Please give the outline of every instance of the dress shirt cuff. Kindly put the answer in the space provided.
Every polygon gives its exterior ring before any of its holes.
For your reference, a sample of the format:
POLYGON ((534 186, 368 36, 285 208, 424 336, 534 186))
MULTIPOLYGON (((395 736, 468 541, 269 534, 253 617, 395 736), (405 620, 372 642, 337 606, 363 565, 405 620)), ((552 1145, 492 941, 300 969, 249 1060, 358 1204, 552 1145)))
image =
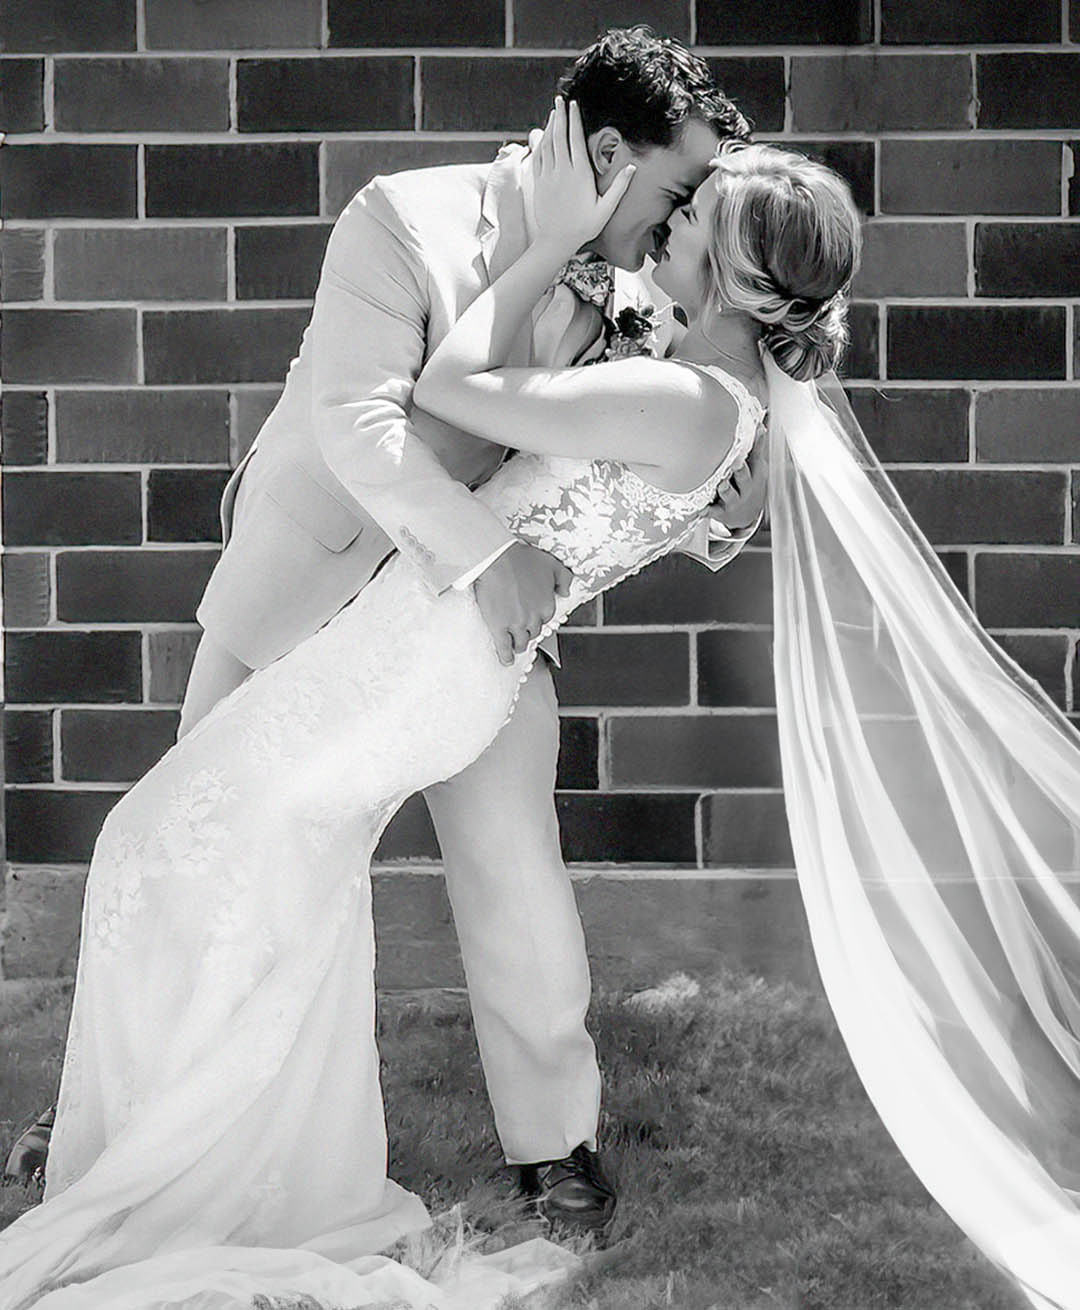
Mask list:
POLYGON ((517 538, 513 538, 501 545, 492 553, 452 582, 451 587, 456 590, 465 590, 492 564, 499 558, 512 546, 516 544, 517 538))

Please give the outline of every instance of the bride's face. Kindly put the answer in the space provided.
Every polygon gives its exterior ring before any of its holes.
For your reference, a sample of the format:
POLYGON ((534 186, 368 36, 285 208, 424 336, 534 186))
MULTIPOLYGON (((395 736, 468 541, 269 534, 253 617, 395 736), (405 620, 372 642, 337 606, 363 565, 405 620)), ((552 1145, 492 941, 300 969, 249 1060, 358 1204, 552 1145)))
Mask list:
POLYGON ((665 247, 661 251, 652 274, 653 281, 685 309, 691 319, 698 315, 704 301, 708 276, 707 252, 710 244, 714 212, 718 199, 718 174, 714 169, 700 185, 689 203, 674 213, 670 220, 671 232, 665 247))

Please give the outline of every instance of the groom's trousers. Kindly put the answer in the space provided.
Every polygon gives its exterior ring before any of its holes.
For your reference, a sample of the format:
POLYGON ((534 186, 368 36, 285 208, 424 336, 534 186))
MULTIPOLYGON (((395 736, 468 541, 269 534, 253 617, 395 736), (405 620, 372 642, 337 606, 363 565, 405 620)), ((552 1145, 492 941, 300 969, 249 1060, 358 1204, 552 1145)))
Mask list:
MULTIPOLYGON (((595 1149, 601 1085, 595 1049, 584 1022, 590 996, 590 976, 584 936, 568 872, 562 860, 554 799, 558 743, 557 704, 549 664, 541 653, 523 685, 513 715, 484 753, 460 773, 424 791, 443 855, 446 885, 455 920, 481 1057, 499 1137, 508 1163, 524 1163, 565 1157, 582 1141, 595 1149)), ((181 717, 181 735, 250 672, 207 633, 200 642, 181 717)))

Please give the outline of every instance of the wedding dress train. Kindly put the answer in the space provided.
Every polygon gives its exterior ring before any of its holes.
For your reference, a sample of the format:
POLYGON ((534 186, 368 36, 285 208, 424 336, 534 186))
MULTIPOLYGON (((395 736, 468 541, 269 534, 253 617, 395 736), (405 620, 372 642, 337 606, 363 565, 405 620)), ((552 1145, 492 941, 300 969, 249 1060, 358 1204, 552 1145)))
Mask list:
MULTIPOLYGON (((479 1310, 566 1271, 567 1255, 545 1241, 464 1263, 441 1287, 376 1253, 430 1222, 421 1200, 389 1179, 376 1043, 370 860, 380 835, 400 804, 414 792, 460 771, 480 754, 507 720, 537 647, 503 667, 470 590, 435 595, 410 563, 398 555, 326 627, 224 699, 117 804, 101 829, 86 886, 74 998, 42 1203, 0 1234, 0 1310, 146 1310, 181 1306, 210 1310, 249 1304, 254 1293, 306 1295, 348 1306, 390 1301, 411 1307, 479 1310)), ((523 538, 559 556, 576 575, 548 628, 557 627, 576 606, 671 549, 691 530, 723 479, 745 458, 762 424, 762 407, 737 381, 714 369, 741 406, 735 442, 703 486, 683 495, 661 491, 619 463, 516 455, 478 493, 523 538)))

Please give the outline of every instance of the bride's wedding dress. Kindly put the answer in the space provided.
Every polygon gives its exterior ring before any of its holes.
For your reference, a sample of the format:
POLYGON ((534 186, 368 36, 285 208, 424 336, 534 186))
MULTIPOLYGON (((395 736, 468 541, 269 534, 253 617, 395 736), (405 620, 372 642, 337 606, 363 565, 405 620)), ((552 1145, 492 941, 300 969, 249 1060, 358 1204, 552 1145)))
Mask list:
MULTIPOLYGON (((503 667, 471 591, 434 594, 409 561, 397 555, 329 625, 233 692, 184 738, 114 807, 99 836, 86 886, 75 991, 42 1203, 0 1234, 0 1309, 115 1310, 186 1305, 206 1310, 250 1304, 253 1294, 307 1293, 332 1304, 482 1309, 559 1271, 559 1249, 539 1241, 486 1263, 476 1258, 441 1288, 376 1252, 430 1222, 421 1200, 387 1178, 387 1149, 376 1044, 370 861, 381 832, 407 796, 464 768, 483 751, 509 717, 537 646, 503 667)), ((736 436, 729 453, 705 483, 685 495, 660 490, 620 463, 516 454, 478 492, 518 536, 558 556, 575 574, 547 629, 557 627, 575 607, 667 552, 687 533, 762 430, 763 407, 736 379, 710 368, 740 405, 736 436)))

